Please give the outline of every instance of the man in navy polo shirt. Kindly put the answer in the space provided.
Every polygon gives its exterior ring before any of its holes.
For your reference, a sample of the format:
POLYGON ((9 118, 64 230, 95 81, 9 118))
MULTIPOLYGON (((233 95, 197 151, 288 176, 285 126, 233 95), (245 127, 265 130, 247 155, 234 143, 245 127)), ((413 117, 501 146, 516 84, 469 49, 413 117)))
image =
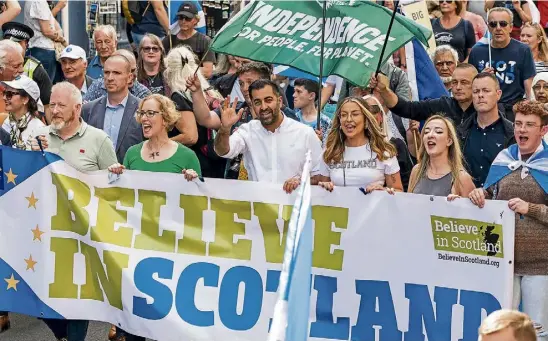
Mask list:
POLYGON ((473 105, 477 111, 458 127, 458 134, 460 139, 464 157, 468 166, 469 173, 473 178, 476 187, 483 187, 486 178, 491 165, 493 161, 500 152, 515 142, 513 124, 504 117, 504 112, 499 111, 498 102, 502 94, 497 77, 490 73, 484 72, 475 76, 472 86, 473 105))

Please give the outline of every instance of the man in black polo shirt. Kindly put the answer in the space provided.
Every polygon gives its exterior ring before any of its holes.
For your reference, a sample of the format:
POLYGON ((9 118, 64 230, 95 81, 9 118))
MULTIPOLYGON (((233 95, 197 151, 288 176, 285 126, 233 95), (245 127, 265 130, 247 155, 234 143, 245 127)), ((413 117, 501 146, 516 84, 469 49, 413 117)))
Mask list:
POLYGON ((470 174, 474 180, 474 184, 479 188, 483 187, 484 182, 493 161, 500 152, 515 142, 513 124, 508 120, 504 118, 504 112, 500 110, 497 104, 501 97, 502 93, 498 82, 496 76, 490 73, 484 72, 477 74, 473 81, 472 88, 473 104, 477 111, 457 128, 457 132, 460 139, 464 157, 470 174))
POLYGON ((453 73, 452 80, 453 97, 443 96, 437 99, 432 99, 414 102, 408 100, 395 94, 388 86, 388 78, 380 73, 375 77, 371 77, 370 87, 376 88, 391 112, 401 117, 418 121, 427 120, 431 115, 442 113, 453 121, 457 127, 476 112, 472 103, 472 82, 478 71, 471 64, 461 63, 456 68, 453 73))
POLYGON ((209 48, 211 41, 209 37, 195 30, 195 28, 200 19, 196 5, 191 1, 185 1, 180 6, 177 13, 178 24, 181 30, 175 35, 169 35, 164 38, 162 43, 167 54, 171 49, 181 45, 188 45, 196 55, 199 61, 202 61, 201 68, 202 73, 207 80, 212 76, 213 68, 215 61, 215 54, 209 48))

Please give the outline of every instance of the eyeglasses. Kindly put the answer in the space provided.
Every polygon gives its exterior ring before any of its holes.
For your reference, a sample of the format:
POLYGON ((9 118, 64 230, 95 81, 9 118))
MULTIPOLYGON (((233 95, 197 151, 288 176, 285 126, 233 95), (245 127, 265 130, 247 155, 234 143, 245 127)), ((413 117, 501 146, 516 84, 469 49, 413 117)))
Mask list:
POLYGON ((193 17, 189 18, 189 17, 182 16, 178 16, 177 19, 179 20, 186 21, 190 21, 194 19, 193 17))
POLYGON ((505 28, 510 24, 506 21, 491 21, 488 23, 491 28, 497 28, 497 26, 500 26, 501 28, 505 28))
POLYGON ((158 111, 150 110, 146 111, 138 110, 137 112, 136 110, 136 115, 141 118, 144 116, 145 116, 150 119, 159 114, 161 113, 158 111))
POLYGON ((442 66, 451 67, 455 65, 455 62, 453 61, 439 61, 434 64, 438 67, 444 67, 442 66))
POLYGON ((13 96, 18 95, 19 95, 20 97, 21 93, 17 91, 4 91, 3 93, 3 97, 8 100, 11 100, 13 96))
POLYGON ((514 127, 516 130, 524 128, 527 131, 533 130, 535 128, 541 126, 531 122, 528 122, 524 123, 520 121, 516 121, 514 125, 514 127))
POLYGON ((161 49, 155 46, 149 46, 147 47, 143 47, 142 49, 143 51, 148 53, 149 52, 158 53, 160 50, 161 49))
POLYGON ((349 113, 339 113, 339 117, 340 121, 346 121, 350 120, 351 117, 352 121, 356 121, 357 119, 357 118, 362 114, 357 112, 356 112, 349 113))

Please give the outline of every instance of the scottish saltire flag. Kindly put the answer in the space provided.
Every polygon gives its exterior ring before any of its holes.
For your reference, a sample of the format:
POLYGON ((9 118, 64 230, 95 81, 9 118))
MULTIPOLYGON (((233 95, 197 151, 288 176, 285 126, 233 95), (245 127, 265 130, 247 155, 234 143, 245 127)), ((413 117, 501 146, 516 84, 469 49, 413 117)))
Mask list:
POLYGON ((308 329, 311 285, 312 255, 313 228, 312 224, 310 170, 311 155, 309 150, 301 179, 301 185, 298 189, 298 195, 294 205, 288 230, 282 270, 280 276, 278 292, 278 299, 275 306, 271 330, 269 336, 269 341, 306 341, 308 337, 308 329))
POLYGON ((517 144, 512 145, 506 149, 500 152, 493 162, 488 174, 484 187, 487 188, 498 182, 504 177, 521 167, 522 167, 522 178, 530 174, 548 195, 548 144, 544 141, 542 141, 542 146, 526 161, 520 160, 519 151, 517 144))
MULTIPOLYGON (((171 30, 171 34, 177 34, 180 30, 176 14, 180 5, 186 1, 182 1, 176 0, 177 1, 169 0, 169 11, 168 15, 170 19, 171 24, 170 28, 171 30)), ((186 0, 192 2, 196 5, 200 19, 195 29, 201 33, 206 34, 206 27, 205 14, 202 9, 200 1, 194 0, 186 0)))
POLYGON ((434 99, 449 95, 434 66, 425 48, 417 39, 414 39, 406 45, 406 55, 408 76, 409 82, 412 92, 412 97, 415 101, 419 100, 434 99))

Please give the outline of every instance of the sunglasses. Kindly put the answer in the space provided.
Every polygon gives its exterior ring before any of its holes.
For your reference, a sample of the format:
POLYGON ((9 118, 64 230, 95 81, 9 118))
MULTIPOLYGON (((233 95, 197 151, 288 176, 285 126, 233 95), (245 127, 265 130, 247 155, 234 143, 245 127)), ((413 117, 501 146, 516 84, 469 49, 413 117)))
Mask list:
POLYGON ((160 48, 156 46, 150 47, 151 46, 142 48, 143 51, 147 53, 151 52, 156 53, 160 51, 160 48))
POLYGON ((450 4, 454 2, 453 0, 448 0, 450 1, 446 0, 442 0, 438 3, 443 4, 441 3, 446 3, 450 4))
POLYGON ((190 21, 194 19, 193 17, 189 17, 191 18, 183 16, 178 16, 177 19, 179 20, 186 21, 190 21))
POLYGON ((500 26, 501 28, 505 28, 510 24, 506 21, 491 21, 488 23, 491 28, 497 28, 497 26, 500 26))
POLYGON ((161 113, 159 111, 149 110, 147 111, 139 110, 135 112, 138 117, 142 117, 145 116, 150 119, 159 114, 161 113))
POLYGON ((13 96, 19 95, 20 97, 21 93, 17 91, 5 91, 4 90, 3 95, 7 100, 11 100, 13 96))

